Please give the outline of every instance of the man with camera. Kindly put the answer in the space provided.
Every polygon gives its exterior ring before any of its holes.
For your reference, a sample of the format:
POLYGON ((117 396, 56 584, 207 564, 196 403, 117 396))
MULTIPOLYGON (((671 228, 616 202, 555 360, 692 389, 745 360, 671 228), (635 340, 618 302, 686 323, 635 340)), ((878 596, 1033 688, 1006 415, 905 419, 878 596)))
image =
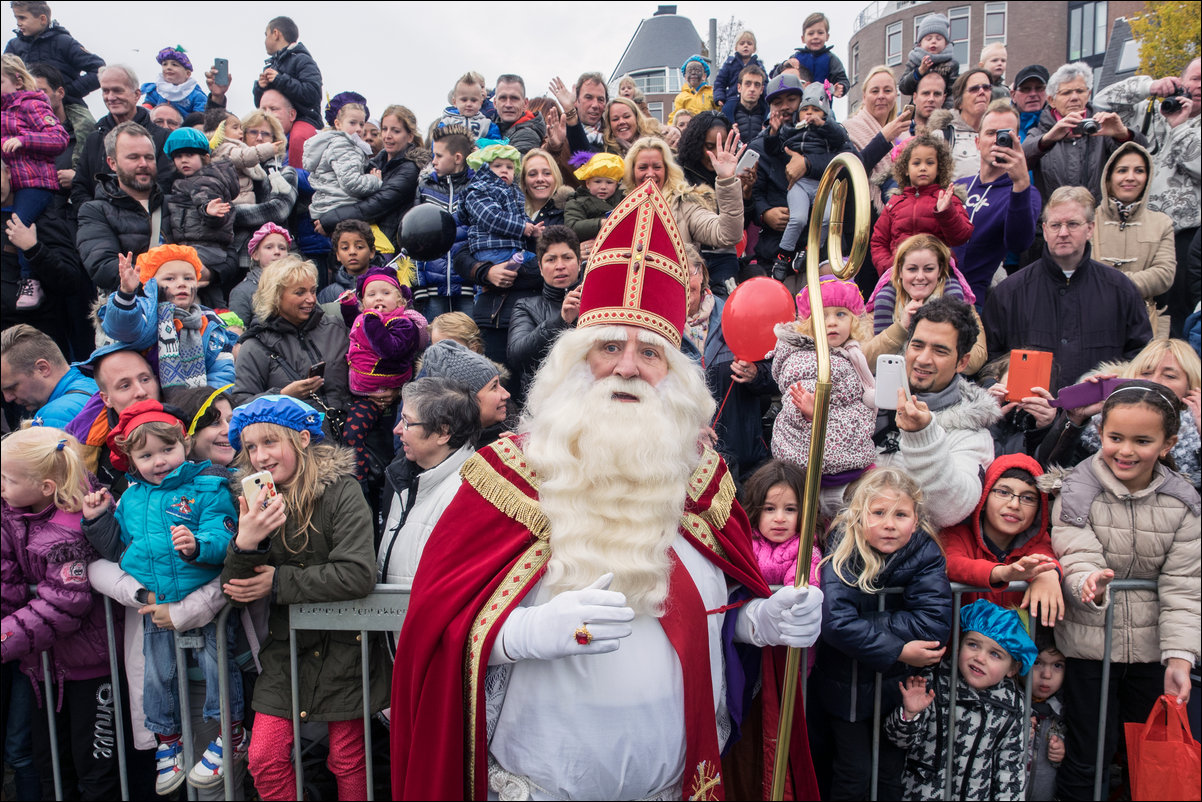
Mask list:
POLYGON ((1174 221, 1177 262, 1180 267, 1174 286, 1158 301, 1169 306, 1173 336, 1180 336, 1182 323, 1197 301, 1196 294, 1188 292, 1185 266, 1188 248, 1202 221, 1198 198, 1202 190, 1202 59, 1194 58, 1180 75, 1155 80, 1147 75, 1137 76, 1116 83, 1101 91, 1095 101, 1096 108, 1117 113, 1125 125, 1146 135, 1153 158, 1153 167, 1148 196, 1148 208, 1166 213, 1174 221))
POLYGON ((1034 183, 1042 198, 1049 198, 1056 189, 1063 186, 1087 187, 1094 197, 1095 205, 1102 201, 1101 177, 1104 165, 1119 144, 1133 140, 1146 147, 1148 142, 1144 135, 1129 128, 1115 112, 1095 112, 1090 102, 1093 72, 1083 61, 1062 65, 1050 78, 1047 85, 1047 106, 1023 143, 1026 159, 1033 172, 1034 183))
POLYGON ((977 175, 957 180, 956 184, 965 188, 967 195, 965 207, 973 224, 973 233, 967 243, 954 249, 956 261, 975 294, 978 310, 983 307, 993 277, 1006 253, 1021 253, 1031 246, 1036 234, 1042 199, 1031 183, 1026 159, 1019 139, 1020 117, 1008 98, 992 102, 982 117, 976 143, 980 156, 980 169, 977 175))

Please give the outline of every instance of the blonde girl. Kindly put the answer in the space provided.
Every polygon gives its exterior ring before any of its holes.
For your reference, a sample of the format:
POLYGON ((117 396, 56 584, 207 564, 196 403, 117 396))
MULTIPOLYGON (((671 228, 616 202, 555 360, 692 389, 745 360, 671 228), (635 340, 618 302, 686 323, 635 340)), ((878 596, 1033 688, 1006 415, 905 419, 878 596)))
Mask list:
MULTIPOLYGON (((19 708, 32 709, 35 700, 45 705, 40 690, 42 652, 48 653, 59 687, 56 692, 61 753, 72 762, 84 798, 117 798, 120 789, 115 762, 92 751, 92 723, 99 720, 101 700, 110 698, 112 691, 102 607, 94 602, 86 566, 96 556, 80 530, 81 503, 90 485, 79 442, 61 429, 32 426, 7 435, 0 445, 0 560, 2 567, 3 633, 0 654, 6 673, 12 671, 11 691, 5 694, 4 715, 19 708), (86 741, 73 735, 77 732, 86 732, 86 741)), ((27 753, 32 754, 31 727, 46 727, 45 712, 10 723, 9 740, 25 735, 27 753)), ((16 767, 19 792, 25 779, 21 767, 16 767)))
MULTIPOLYGON (((233 410, 228 438, 238 453, 239 478, 267 470, 277 494, 240 498, 238 530, 226 560, 222 578, 223 590, 235 607, 270 598, 269 628, 259 656, 263 671, 254 689, 255 735, 249 750, 249 769, 264 800, 296 799, 296 782, 291 755, 293 731, 288 638, 277 633, 287 633, 290 604, 345 601, 365 597, 374 587, 375 565, 371 511, 355 478, 353 451, 324 441, 321 412, 289 396, 265 395, 233 410)), ((328 722, 330 739, 328 766, 336 778, 339 799, 366 799, 367 783, 362 710, 360 643, 355 632, 303 631, 295 633, 299 656, 297 689, 302 721, 328 722)), ((386 706, 388 662, 379 642, 373 639, 370 671, 373 712, 386 706)))
MULTIPOLYGON (((944 555, 933 535, 923 504, 923 492, 911 477, 895 467, 869 471, 859 483, 848 507, 838 515, 828 536, 827 555, 820 568, 824 598, 823 628, 815 668, 810 679, 810 738, 822 799, 867 799, 870 781, 873 732, 873 707, 876 672, 882 673, 882 721, 901 702, 897 683, 916 669, 934 665, 942 658, 952 619, 952 599, 944 555), (878 594, 883 588, 904 588, 904 592, 886 594, 882 611, 878 594)), ((900 780, 905 753, 881 737, 878 782, 879 798, 902 798, 900 780)))

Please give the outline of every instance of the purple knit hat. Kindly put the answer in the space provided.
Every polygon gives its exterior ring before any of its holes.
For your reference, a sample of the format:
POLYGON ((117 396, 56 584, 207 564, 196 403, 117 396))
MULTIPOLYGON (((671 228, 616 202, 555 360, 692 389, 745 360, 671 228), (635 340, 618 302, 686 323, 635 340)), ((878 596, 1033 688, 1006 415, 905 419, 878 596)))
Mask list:
POLYGON ((177 45, 173 48, 170 47, 160 50, 156 57, 156 61, 161 65, 165 60, 174 60, 191 73, 194 67, 182 46, 177 45))
MULTIPOLYGON (((832 276, 823 276, 820 281, 822 304, 824 308, 829 307, 845 308, 858 316, 863 314, 865 310, 865 305, 857 285, 852 282, 844 281, 832 276)), ((808 286, 797 295, 798 313, 802 319, 808 319, 811 315, 808 286)))
POLYGON ((358 104, 364 107, 365 119, 370 119, 370 112, 367 106, 365 97, 356 92, 350 91, 346 91, 338 94, 328 100, 324 113, 325 120, 327 121, 328 125, 333 126, 342 107, 350 103, 358 104))
POLYGON ((371 266, 357 281, 357 295, 362 299, 368 284, 374 281, 384 281, 399 289, 404 300, 407 305, 411 303, 413 298, 412 291, 408 284, 402 283, 397 270, 391 267, 371 266))
POLYGON ((248 252, 252 257, 263 239, 272 234, 281 234, 284 238, 290 247, 292 243, 292 237, 288 230, 272 222, 267 222, 253 233, 249 241, 248 246, 248 252))

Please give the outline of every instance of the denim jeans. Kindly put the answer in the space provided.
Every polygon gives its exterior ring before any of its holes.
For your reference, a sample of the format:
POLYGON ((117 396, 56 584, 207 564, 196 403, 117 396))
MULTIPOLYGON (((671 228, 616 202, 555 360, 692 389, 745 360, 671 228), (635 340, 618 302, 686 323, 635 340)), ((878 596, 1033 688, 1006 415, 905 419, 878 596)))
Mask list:
MULTIPOLYGON (((54 197, 54 192, 48 189, 36 188, 15 189, 11 212, 26 226, 33 225, 45 210, 54 197)), ((20 278, 25 279, 33 277, 32 268, 25 256, 23 251, 18 250, 18 260, 20 268, 20 278)))
POLYGON ((474 308, 474 299, 470 296, 459 294, 448 296, 432 295, 416 303, 415 307, 423 314, 428 322, 432 322, 438 316, 445 313, 456 311, 463 312, 471 316, 474 308))
POLYGON ((33 715, 41 715, 45 720, 45 710, 39 710, 35 704, 33 687, 28 677, 20 671, 17 661, 4 664, 5 704, 3 714, 6 718, 3 742, 3 764, 14 770, 17 799, 37 799, 40 795, 40 774, 34 763, 32 741, 33 715))
MULTIPOLYGON (((144 634, 143 649, 145 665, 143 706, 148 730, 159 735, 175 735, 181 732, 177 668, 174 645, 174 631, 155 626, 148 615, 144 620, 144 634)), ((241 721, 243 717, 243 700, 241 674, 233 662, 235 617, 231 617, 225 636, 229 647, 227 665, 219 666, 217 659, 217 633, 215 621, 184 634, 204 636, 206 646, 196 654, 206 683, 203 719, 217 719, 220 715, 219 670, 229 670, 230 714, 232 721, 241 721)))
POLYGON ((523 254, 524 264, 533 265, 537 271, 537 262, 535 254, 529 251, 522 251, 511 249, 484 249, 472 254, 477 261, 485 262, 489 262, 495 265, 508 261, 519 253, 523 254))

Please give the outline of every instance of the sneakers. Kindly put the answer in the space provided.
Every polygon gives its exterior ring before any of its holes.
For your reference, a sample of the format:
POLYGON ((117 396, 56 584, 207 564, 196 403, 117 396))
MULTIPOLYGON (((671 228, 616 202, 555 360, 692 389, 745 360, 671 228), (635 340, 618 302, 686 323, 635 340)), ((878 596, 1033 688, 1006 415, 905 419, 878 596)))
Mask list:
POLYGON ((169 795, 183 784, 185 777, 183 766, 182 744, 178 741, 170 743, 164 743, 159 745, 156 751, 156 758, 157 776, 155 789, 157 794, 161 796, 169 795))
POLYGON ((38 280, 34 279, 21 279, 18 284, 18 296, 15 305, 17 309, 27 310, 37 308, 42 302, 44 297, 44 293, 38 280))
MULTIPOLYGON (((196 788, 205 788, 214 787, 223 783, 224 771, 224 758, 222 741, 219 735, 215 740, 210 743, 200 759, 188 773, 187 778, 189 784, 196 788)), ((234 751, 234 758, 245 755, 246 749, 246 739, 244 737, 242 741, 234 751)))
POLYGON ((778 281, 783 282, 793 273, 792 260, 787 260, 779 257, 773 262, 771 274, 774 279, 778 281))

